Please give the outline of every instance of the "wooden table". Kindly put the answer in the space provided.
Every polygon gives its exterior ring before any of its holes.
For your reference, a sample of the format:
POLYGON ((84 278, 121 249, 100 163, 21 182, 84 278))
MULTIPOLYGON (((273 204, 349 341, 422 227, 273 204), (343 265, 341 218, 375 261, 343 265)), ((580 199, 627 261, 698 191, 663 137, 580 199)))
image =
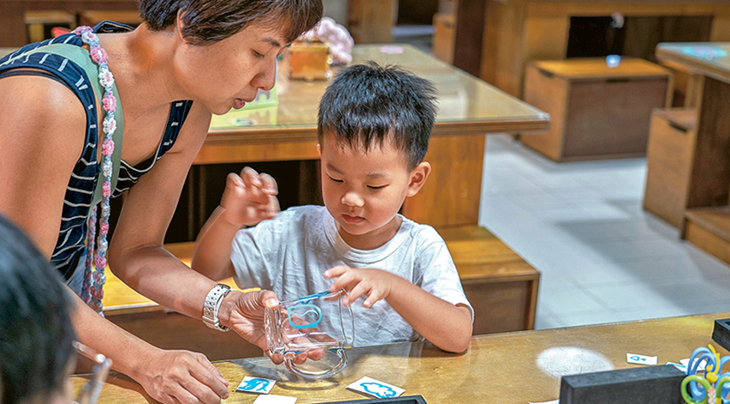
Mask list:
POLYGON ((129 10, 133 11, 138 10, 138 0, 1 0, 0 5, 0 47, 21 47, 29 42, 25 22, 25 12, 32 10, 61 10, 76 15, 83 11, 94 10, 129 10))
POLYGON ((656 57, 685 67, 690 73, 705 77, 697 119, 690 174, 685 205, 686 210, 684 223, 682 227, 682 237, 690 241, 726 262, 730 263, 730 169, 730 43, 695 43, 659 44, 656 49, 656 57))
MULTIPOLYGON (((608 17, 616 11, 627 17, 624 29, 623 55, 650 58, 656 42, 685 41, 730 41, 730 4, 724 0, 489 0, 458 0, 455 38, 454 65, 479 77, 514 96, 521 97, 525 65, 532 60, 558 60, 569 57, 568 52, 572 17, 608 17), (683 21, 681 17, 692 17, 683 21)), ((606 43, 595 43, 597 47, 606 43)))
MULTIPOLYGON (((354 64, 371 59, 381 64, 397 64, 434 83, 438 91, 439 111, 426 159, 433 167, 432 174, 417 196, 407 199, 401 211, 404 215, 418 222, 439 226, 476 225, 478 220, 481 179, 485 142, 484 134, 504 132, 525 132, 549 129, 549 115, 409 45, 356 45, 353 51, 354 64)), ((224 119, 216 118, 205 143, 195 161, 196 165, 216 164, 221 163, 302 160, 318 160, 316 126, 318 104, 328 81, 307 82, 287 79, 286 59, 279 67, 278 106, 255 110, 230 112, 224 119)), ((198 220, 205 221, 213 207, 205 207, 205 196, 203 192, 196 192, 192 197, 202 198, 191 202, 202 210, 198 220)), ((215 200, 219 200, 221 193, 217 193, 215 200)))
MULTIPOLYGON (((714 319, 729 318, 730 313, 713 314, 650 320, 636 322, 488 335, 473 338, 467 352, 461 355, 445 353, 428 344, 417 343, 355 349, 348 352, 349 363, 343 372, 330 380, 311 382, 293 378, 282 366, 276 367, 266 358, 225 361, 214 363, 229 383, 230 398, 225 403, 252 403, 257 395, 233 392, 245 376, 257 376, 278 380, 271 394, 297 397, 297 404, 363 399, 360 395, 344 388, 365 375, 403 388, 406 395, 422 395, 428 403, 492 403, 521 404, 554 400, 559 396, 559 374, 581 373, 576 368, 583 367, 583 372, 606 370, 597 363, 586 362, 578 363, 562 362, 559 355, 545 361, 553 353, 579 348, 599 359, 603 358, 605 366, 618 369, 638 366, 626 364, 626 352, 657 356, 658 364, 676 362, 688 357, 695 348, 712 343, 721 355, 728 355, 727 351, 711 340, 714 319)), ((99 404, 129 404, 150 402, 141 393, 137 384, 122 376, 111 375, 102 391, 99 404)), ((77 391, 86 378, 78 376, 73 378, 77 391)))

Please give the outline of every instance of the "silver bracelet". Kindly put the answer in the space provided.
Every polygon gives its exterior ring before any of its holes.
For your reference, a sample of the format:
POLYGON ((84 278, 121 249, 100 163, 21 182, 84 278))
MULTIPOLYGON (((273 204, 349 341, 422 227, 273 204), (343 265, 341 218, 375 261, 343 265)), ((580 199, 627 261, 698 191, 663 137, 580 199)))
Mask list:
POLYGON ((230 292, 230 287, 224 284, 218 284, 211 289, 205 299, 202 320, 209 327, 224 332, 229 331, 231 328, 221 325, 218 317, 219 309, 224 297, 230 292))

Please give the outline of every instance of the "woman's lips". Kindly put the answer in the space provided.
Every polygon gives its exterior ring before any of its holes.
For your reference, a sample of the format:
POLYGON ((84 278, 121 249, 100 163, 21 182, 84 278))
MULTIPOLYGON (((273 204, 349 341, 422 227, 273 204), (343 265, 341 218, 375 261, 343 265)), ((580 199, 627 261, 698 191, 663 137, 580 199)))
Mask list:
POLYGON ((364 218, 358 216, 354 216, 348 215, 344 214, 346 215, 343 215, 344 220, 348 223, 355 224, 359 223, 365 220, 364 218))
POLYGON ((234 109, 239 109, 243 108, 246 104, 246 101, 237 98, 237 99, 234 100, 234 109))

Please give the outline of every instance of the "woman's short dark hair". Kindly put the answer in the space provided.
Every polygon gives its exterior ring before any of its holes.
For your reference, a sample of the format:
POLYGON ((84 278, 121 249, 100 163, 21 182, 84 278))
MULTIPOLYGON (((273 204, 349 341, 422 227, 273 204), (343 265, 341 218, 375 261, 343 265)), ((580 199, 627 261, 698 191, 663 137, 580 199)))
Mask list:
POLYGON ((214 43, 227 38, 239 32, 255 21, 266 23, 273 27, 284 26, 288 28, 284 34, 287 42, 291 42, 304 32, 314 27, 322 16, 322 0, 157 0, 140 0, 140 12, 142 17, 152 30, 158 31, 163 30, 175 23, 179 10, 183 13, 182 19, 185 24, 182 34, 194 44, 214 43))
POLYGON ((325 130, 333 133, 337 139, 354 148, 362 147, 367 151, 373 143, 382 145, 386 139, 394 141, 394 146, 404 152, 409 171, 413 169, 424 159, 435 120, 436 112, 436 90, 432 83, 404 70, 397 66, 381 66, 371 61, 364 64, 351 66, 342 70, 329 85, 320 101, 318 117, 318 137, 321 144, 325 130))
POLYGON ((75 337, 69 313, 73 304, 70 296, 66 291, 58 274, 25 234, 0 214, 0 355, 1 403, 14 404, 37 397, 42 398, 63 390, 66 379, 67 367, 76 354, 72 344, 75 337))

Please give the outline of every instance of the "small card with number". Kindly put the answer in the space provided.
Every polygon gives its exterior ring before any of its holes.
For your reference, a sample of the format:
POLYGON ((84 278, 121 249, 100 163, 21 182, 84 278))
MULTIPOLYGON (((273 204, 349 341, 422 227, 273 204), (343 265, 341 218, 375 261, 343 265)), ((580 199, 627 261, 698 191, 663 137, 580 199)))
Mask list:
POLYGON ((627 353, 627 363, 646 365, 657 365, 657 356, 649 356, 641 355, 637 354, 627 353))
POLYGON ((263 396, 259 396, 252 404, 295 404, 297 398, 295 397, 275 395, 265 395, 263 396))
POLYGON ((387 398, 398 397, 406 391, 401 388, 391 385, 368 377, 364 377, 346 387, 348 389, 379 398, 387 398))
POLYGON ((273 388, 276 381, 274 380, 256 377, 246 376, 240 384, 236 390, 236 391, 243 392, 262 394, 268 394, 273 388))

